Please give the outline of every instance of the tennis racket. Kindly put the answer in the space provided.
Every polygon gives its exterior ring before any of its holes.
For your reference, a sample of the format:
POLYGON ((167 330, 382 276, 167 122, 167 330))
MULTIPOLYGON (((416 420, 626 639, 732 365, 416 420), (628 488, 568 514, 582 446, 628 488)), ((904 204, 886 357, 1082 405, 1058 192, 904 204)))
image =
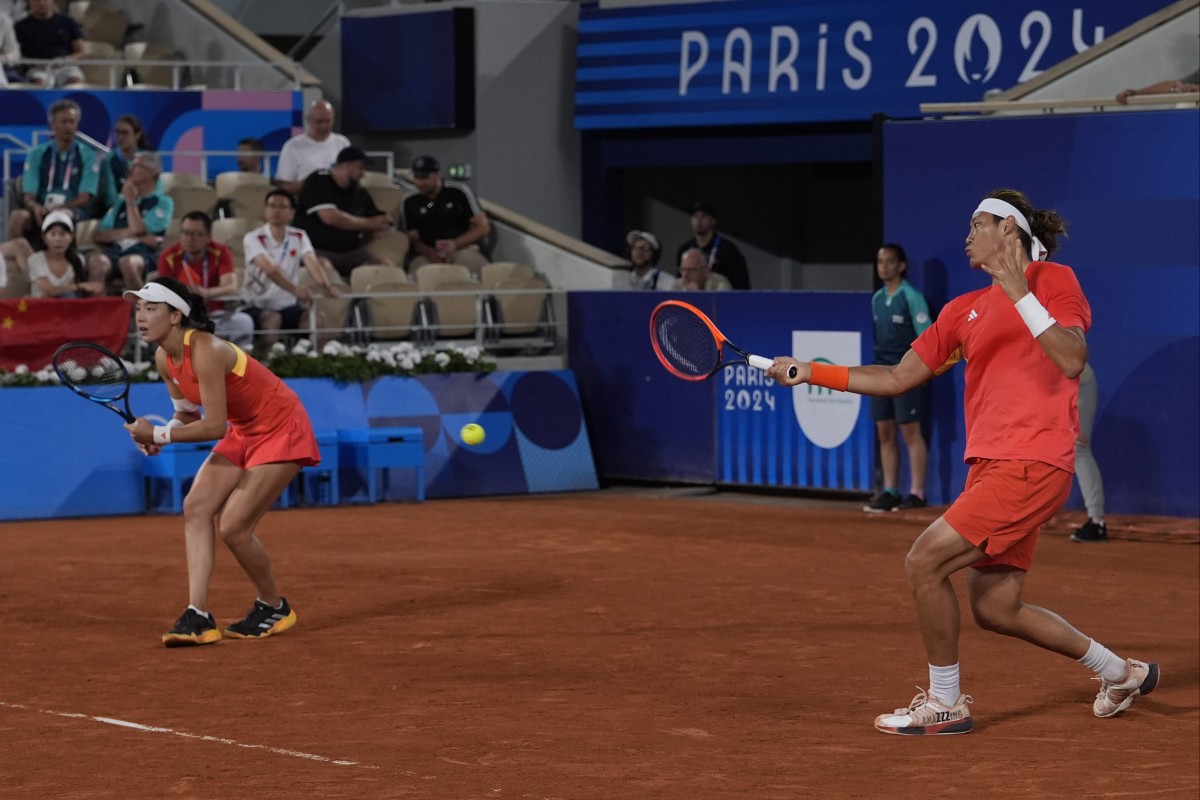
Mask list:
POLYGON ((82 397, 107 407, 131 424, 136 420, 129 407, 130 376, 120 357, 98 344, 86 342, 69 342, 58 348, 53 357, 53 368, 62 382, 82 397), (123 409, 117 405, 123 401, 123 409))
MULTIPOLYGON (((676 300, 668 300, 661 303, 653 310, 650 320, 650 336, 655 353, 665 368, 676 377, 691 381, 702 381, 717 373, 722 367, 737 361, 723 362, 723 348, 727 346, 741 357, 745 363, 764 371, 772 367, 773 359, 747 353, 729 341, 705 314, 691 304, 676 300)), ((789 369, 789 377, 795 378, 795 366, 789 369)))

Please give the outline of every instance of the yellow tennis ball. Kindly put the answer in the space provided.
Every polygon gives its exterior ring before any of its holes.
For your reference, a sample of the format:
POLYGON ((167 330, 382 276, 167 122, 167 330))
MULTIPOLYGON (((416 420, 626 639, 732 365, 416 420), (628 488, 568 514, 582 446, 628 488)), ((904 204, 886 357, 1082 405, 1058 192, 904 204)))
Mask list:
POLYGON ((477 424, 471 423, 463 426, 460 431, 460 437, 463 443, 474 446, 482 443, 486 436, 484 428, 477 424))

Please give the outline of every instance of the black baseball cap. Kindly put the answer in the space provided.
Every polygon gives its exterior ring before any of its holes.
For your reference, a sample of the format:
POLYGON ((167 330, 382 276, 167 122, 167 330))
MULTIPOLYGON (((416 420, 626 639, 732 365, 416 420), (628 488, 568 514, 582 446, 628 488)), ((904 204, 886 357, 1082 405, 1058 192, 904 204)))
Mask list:
POLYGON ((350 146, 340 150, 336 158, 336 164, 340 164, 359 161, 369 165, 371 160, 362 149, 354 146, 350 146))
POLYGON ((440 171, 440 165, 436 158, 426 155, 416 157, 412 163, 412 171, 414 176, 422 178, 427 177, 430 173, 440 171))
POLYGON ((703 212, 715 217, 717 216, 714 204, 708 200, 697 200, 692 203, 689 209, 689 214, 694 214, 698 212, 703 212))

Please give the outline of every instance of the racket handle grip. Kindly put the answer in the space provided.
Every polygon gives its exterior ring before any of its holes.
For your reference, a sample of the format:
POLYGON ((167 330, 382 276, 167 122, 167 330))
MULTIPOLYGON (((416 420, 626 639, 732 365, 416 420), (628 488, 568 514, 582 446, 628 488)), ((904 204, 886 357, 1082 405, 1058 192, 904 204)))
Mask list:
POLYGON ((751 355, 746 359, 750 365, 758 369, 765 371, 769 369, 773 364, 773 359, 755 355, 751 355))

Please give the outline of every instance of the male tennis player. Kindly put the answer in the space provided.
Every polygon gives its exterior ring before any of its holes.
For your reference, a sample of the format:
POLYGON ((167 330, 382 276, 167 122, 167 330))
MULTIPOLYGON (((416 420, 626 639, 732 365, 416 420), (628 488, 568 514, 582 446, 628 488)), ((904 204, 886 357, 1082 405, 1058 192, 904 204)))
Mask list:
POLYGON ((168 647, 217 643, 223 636, 208 608, 207 595, 213 566, 215 537, 218 533, 258 591, 258 598, 245 618, 225 628, 223 635, 234 638, 263 638, 286 631, 296 623, 296 615, 277 588, 270 557, 255 532, 258 523, 302 467, 319 463, 319 448, 308 417, 296 394, 268 369, 234 345, 215 336, 203 300, 174 278, 160 277, 125 295, 136 299, 136 327, 144 341, 159 345, 155 358, 176 410, 168 424, 156 427, 142 417, 126 426, 135 442, 151 457, 171 443, 219 440, 198 473, 183 504, 190 605, 161 640, 168 647))
POLYGON ((1024 603, 1021 594, 1041 525, 1053 517, 1067 499, 1071 487, 1076 436, 1078 379, 1087 360, 1086 330, 1090 325, 1091 311, 1071 268, 1043 260, 1056 250, 1056 235, 1065 233, 1065 222, 1054 210, 1034 210, 1022 192, 1006 189, 991 192, 972 214, 965 248, 969 264, 992 277, 992 285, 954 299, 895 366, 837 366, 777 357, 767 374, 783 385, 810 384, 858 394, 896 396, 930 379, 960 354, 967 361, 965 377, 966 459, 970 466, 964 490, 948 510, 920 535, 906 556, 905 569, 929 661, 930 689, 919 693, 907 707, 875 718, 876 730, 894 734, 958 734, 972 730, 971 697, 961 693, 959 669, 959 607, 949 576, 967 567, 970 606, 981 628, 1021 639, 1076 660, 1095 672, 1101 685, 1092 707, 1096 717, 1115 717, 1158 685, 1159 666, 1121 657, 1080 632, 1053 611, 1024 603), (791 366, 798 368, 794 379, 786 377, 791 366))

